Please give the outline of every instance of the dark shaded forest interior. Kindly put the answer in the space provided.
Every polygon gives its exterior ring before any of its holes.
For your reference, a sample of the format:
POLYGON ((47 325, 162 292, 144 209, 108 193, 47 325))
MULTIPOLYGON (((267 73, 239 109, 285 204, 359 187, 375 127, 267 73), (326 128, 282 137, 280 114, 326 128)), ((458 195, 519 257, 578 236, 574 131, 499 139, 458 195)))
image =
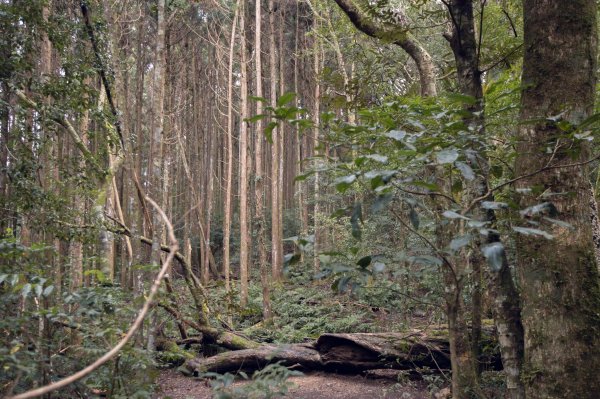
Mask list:
POLYGON ((123 0, 0 0, 0 398, 409 398, 597 399, 600 395, 600 229, 597 201, 600 196, 598 74, 598 6, 595 0, 123 0))

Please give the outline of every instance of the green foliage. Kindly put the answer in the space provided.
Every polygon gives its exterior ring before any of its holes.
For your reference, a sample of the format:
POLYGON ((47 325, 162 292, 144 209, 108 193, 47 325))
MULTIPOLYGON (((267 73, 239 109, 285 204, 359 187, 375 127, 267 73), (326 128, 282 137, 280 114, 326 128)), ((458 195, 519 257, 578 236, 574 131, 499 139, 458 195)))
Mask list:
POLYGON ((267 399, 284 396, 293 385, 287 380, 293 376, 299 376, 303 374, 297 371, 291 370, 279 363, 273 363, 268 365, 261 370, 254 373, 251 379, 243 372, 237 374, 249 382, 242 384, 235 384, 235 376, 229 373, 222 375, 214 373, 205 373, 200 376, 204 378, 212 378, 211 385, 215 399, 267 399))
MULTIPOLYGON (((37 244, 25 247, 10 236, 0 240, 0 330, 5 338, 0 343, 0 386, 10 387, 16 393, 48 380, 60 378, 80 369, 91 363, 113 346, 122 337, 135 315, 136 309, 131 307, 133 298, 118 287, 93 285, 74 292, 61 294, 53 279, 47 276, 56 276, 47 261, 52 253, 53 248, 37 244), (74 340, 81 343, 75 346, 71 345, 74 340)), ((84 394, 91 389, 107 392, 114 398, 147 397, 153 380, 154 360, 147 351, 128 345, 115 360, 102 367, 79 383, 64 389, 62 396, 84 394)))

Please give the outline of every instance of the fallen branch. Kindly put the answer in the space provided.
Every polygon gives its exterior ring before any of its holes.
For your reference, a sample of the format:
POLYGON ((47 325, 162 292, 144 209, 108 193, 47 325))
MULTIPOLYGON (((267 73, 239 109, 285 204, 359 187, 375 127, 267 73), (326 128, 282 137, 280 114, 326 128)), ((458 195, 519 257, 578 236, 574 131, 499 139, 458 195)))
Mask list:
MULTIPOLYGON (((208 340, 228 349, 235 350, 254 348, 259 347, 258 343, 228 329, 223 330, 215 328, 209 325, 208 318, 210 311, 207 300, 206 291, 204 287, 198 279, 193 273, 191 267, 182 254, 176 250, 173 256, 179 262, 182 267, 184 278, 192 296, 200 318, 198 323, 183 319, 175 309, 171 307, 167 309, 164 305, 160 305, 178 320, 202 333, 208 340)), ((131 230, 117 219, 110 218, 122 228, 117 232, 133 238, 131 230)), ((152 245, 152 241, 149 237, 139 236, 139 240, 146 245, 152 245)), ((171 254, 172 249, 169 246, 161 245, 161 251, 171 254)), ((222 320, 220 324, 224 324, 222 320)))

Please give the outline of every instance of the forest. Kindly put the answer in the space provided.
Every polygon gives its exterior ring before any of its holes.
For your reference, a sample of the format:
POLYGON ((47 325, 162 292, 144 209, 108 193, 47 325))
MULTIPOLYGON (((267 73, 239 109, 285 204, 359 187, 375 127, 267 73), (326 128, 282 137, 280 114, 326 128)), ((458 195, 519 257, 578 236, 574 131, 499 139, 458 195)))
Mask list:
POLYGON ((600 397, 600 144, 600 87, 598 83, 598 2, 589 0, 0 0, 0 398, 267 398, 596 399, 600 397))

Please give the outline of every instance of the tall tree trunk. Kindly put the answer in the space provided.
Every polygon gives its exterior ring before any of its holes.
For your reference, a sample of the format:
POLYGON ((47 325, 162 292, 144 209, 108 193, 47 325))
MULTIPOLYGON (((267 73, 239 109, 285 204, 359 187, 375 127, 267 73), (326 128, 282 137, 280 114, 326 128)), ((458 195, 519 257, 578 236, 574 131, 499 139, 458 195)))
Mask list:
MULTIPOLYGON (((471 335, 467 325, 468 309, 463 298, 467 280, 480 274, 481 266, 479 252, 476 248, 476 253, 463 253, 454 259, 454 270, 446 269, 447 298, 446 298, 452 366, 452 393, 454 398, 459 399, 466 398, 479 392, 479 385, 477 355, 481 317, 478 310, 473 306, 471 335), (470 269, 474 272, 469 276, 470 269)), ((455 0, 448 3, 449 18, 452 25, 452 33, 446 36, 450 43, 456 63, 458 88, 462 94, 475 98, 474 104, 466 107, 469 114, 465 119, 466 124, 477 133, 482 133, 483 123, 483 97, 476 42, 472 0, 455 0)), ((480 154, 481 148, 474 148, 477 159, 472 163, 478 177, 467 183, 467 198, 472 199, 477 197, 487 190, 486 182, 487 164, 484 154, 480 154), (482 190, 477 186, 482 184, 482 190)), ((474 280, 473 305, 477 305, 480 297, 480 285, 474 280)), ((452 233, 443 228, 440 233, 447 236, 452 233)))
POLYGON ((238 16, 239 16, 240 0, 238 0, 235 6, 235 10, 232 23, 232 30, 230 40, 229 55, 227 93, 227 160, 227 164, 225 196, 225 203, 223 229, 223 272, 225 276, 225 288, 228 294, 231 290, 230 279, 230 248, 231 230, 233 186, 233 167, 234 163, 233 142, 234 114, 233 116, 233 75, 236 31, 238 16))
MULTIPOLYGON (((316 78, 314 90, 314 114, 313 147, 316 155, 318 155, 318 151, 320 130, 320 107, 321 85, 318 76, 320 75, 321 67, 321 46, 315 38, 314 69, 314 71, 316 78)), ((320 269, 320 260, 319 255, 321 238, 319 229, 320 197, 320 175, 318 169, 322 160, 318 158, 317 172, 315 173, 314 188, 313 230, 314 238, 313 249, 314 247, 313 271, 317 273, 320 269)))
MULTIPOLYGON (((7 81, 2 80, 0 83, 0 89, 2 96, 2 101, 0 104, 0 197, 3 200, 7 199, 9 194, 8 185, 8 158, 10 141, 9 137, 10 127, 9 129, 10 119, 10 110, 9 106, 10 102, 9 86, 7 81)), ((10 226, 9 218, 10 212, 4 209, 0 209, 0 234, 3 235, 6 228, 10 226)))
MULTIPOLYGON (((262 120, 258 120, 256 124, 255 141, 255 219, 255 232, 257 239, 257 243, 259 254, 259 265, 261 277, 263 306, 263 318, 266 323, 271 323, 271 314, 270 295, 269 291, 270 279, 267 261, 267 252, 265 238, 265 232, 264 197, 265 178, 262 164, 263 158, 263 142, 265 141, 262 120)), ((256 97, 263 97, 262 80, 262 47, 261 43, 262 23, 262 9, 261 0, 255 0, 255 43, 256 97)), ((258 116, 263 113, 262 102, 256 101, 257 107, 256 111, 258 116)), ((273 186, 277 186, 274 181, 273 186)))
MULTIPOLYGON (((555 194, 545 200, 552 203, 561 221, 571 224, 573 230, 561 225, 542 225, 555 238, 550 242, 535 236, 518 235, 517 240, 517 263, 522 289, 523 324, 525 332, 524 378, 528 397, 551 398, 596 398, 600 390, 600 380, 597 375, 600 364, 600 285, 592 236, 588 164, 576 164, 589 158, 590 150, 586 141, 577 141, 564 134, 554 121, 557 115, 576 126, 592 113, 595 98, 597 43, 597 6, 595 0, 576 0, 567 2, 555 0, 524 0, 524 62, 522 79, 521 124, 515 169, 517 176, 526 176, 516 183, 517 189, 543 188, 544 193, 555 194), (547 148, 554 148, 549 154, 547 148)), ((522 194, 519 199, 521 207, 525 208, 539 203, 537 196, 522 194)))
MULTIPOLYGON (((150 159, 150 165, 151 191, 153 199, 158 202, 162 202, 163 176, 163 141, 164 119, 165 65, 165 0, 158 0, 157 7, 157 22, 156 45, 154 65, 153 93, 152 114, 152 147, 150 159)), ((161 259, 162 221, 159 213, 153 210, 152 227, 152 245, 151 262, 154 268, 160 267, 161 259)), ((155 334, 153 326, 149 326, 147 345, 148 350, 153 351, 155 344, 155 334)), ((155 314, 150 314, 151 323, 155 318, 155 314)))
MULTIPOLYGON (((158 12, 155 56, 154 65, 153 93, 152 114, 152 149, 150 159, 151 172, 150 172, 152 195, 155 201, 159 201, 162 197, 161 193, 162 185, 162 157, 164 118, 164 74, 165 60, 164 56, 165 38, 165 0, 158 0, 157 12, 158 12)), ((153 212, 153 229, 152 262, 156 268, 160 263, 161 225, 160 217, 157 212, 153 212)))
MULTIPOLYGON (((273 239, 272 246, 277 248, 277 256, 273 259, 273 263, 277 265, 277 269, 279 274, 279 279, 283 279, 283 226, 284 222, 283 218, 284 200, 284 171, 286 167, 284 160, 284 138, 286 137, 285 128, 285 122, 280 125, 277 140, 272 143, 278 147, 278 173, 276 182, 278 199, 277 203, 277 207, 273 207, 273 212, 277 212, 277 224, 276 222, 277 235, 273 239)), ((280 12, 279 14, 280 18, 278 37, 279 37, 279 48, 278 52, 279 64, 279 92, 281 96, 286 92, 285 87, 285 62, 284 47, 285 37, 284 33, 285 20, 284 11, 285 3, 280 2, 279 6, 280 12)))
POLYGON ((248 209, 248 170, 250 166, 248 159, 248 148, 249 144, 248 135, 248 124, 246 120, 248 117, 248 82, 246 20, 248 14, 245 2, 242 2, 241 11, 240 29, 241 35, 241 69, 240 80, 241 100, 240 109, 240 138, 239 142, 240 150, 240 215, 240 302, 242 307, 246 307, 248 300, 248 283, 250 239, 248 209))
MULTIPOLYGON (((282 279, 282 258, 283 260, 280 231, 279 227, 281 223, 279 208, 279 203, 281 200, 279 181, 279 170, 282 166, 280 162, 280 156, 279 139, 280 133, 278 127, 272 130, 272 143, 271 147, 272 151, 271 164, 271 208, 272 250, 271 259, 273 280, 278 281, 282 279)), ((277 72, 276 28, 275 17, 276 9, 274 0, 269 0, 269 55, 270 77, 270 98, 271 104, 275 104, 277 99, 277 82, 278 74, 277 72)))
MULTIPOLYGON (((456 0, 448 3, 448 8, 453 29, 451 34, 446 36, 453 51, 457 68, 457 81, 460 92, 475 99, 474 103, 466 107, 469 114, 465 121, 471 129, 483 137, 485 133, 484 126, 484 109, 481 73, 479 69, 479 52, 475 32, 475 26, 472 0, 456 0)), ((524 392, 520 377, 522 353, 522 327, 520 319, 519 299, 508 264, 505 260, 500 270, 493 270, 489 272, 490 289, 494 298, 494 309, 496 325, 501 336, 499 341, 506 373, 508 393, 509 397, 515 399, 523 398, 524 392)), ((482 269, 485 263, 478 247, 499 241, 498 235, 490 234, 487 241, 480 239, 476 240, 477 248, 460 256, 469 263, 464 270, 461 258, 456 261, 459 277, 456 289, 461 293, 464 288, 461 275, 470 269, 473 287, 472 300, 471 335, 456 330, 457 338, 461 337, 468 341, 461 343, 457 342, 455 347, 467 350, 470 339, 470 355, 461 353, 453 354, 459 364, 456 365, 458 375, 453 374, 453 386, 456 397, 460 397, 462 391, 470 389, 469 385, 477 386, 477 369, 476 360, 479 355, 479 342, 481 334, 482 296, 482 269), (467 384, 457 390, 456 385, 462 383, 467 384)), ((474 154, 470 163, 477 177, 467 183, 465 203, 484 196, 488 189, 489 168, 485 148, 474 143, 472 149, 474 154)), ((476 219, 495 222, 494 211, 484 211, 477 207, 474 215, 476 219)), ((466 324, 453 323, 459 329, 466 329, 466 324)), ((451 306, 455 311, 466 312, 461 307, 451 306)), ((454 315, 459 320, 464 320, 464 316, 454 315)), ((453 341, 451 328, 450 340, 453 341)))

